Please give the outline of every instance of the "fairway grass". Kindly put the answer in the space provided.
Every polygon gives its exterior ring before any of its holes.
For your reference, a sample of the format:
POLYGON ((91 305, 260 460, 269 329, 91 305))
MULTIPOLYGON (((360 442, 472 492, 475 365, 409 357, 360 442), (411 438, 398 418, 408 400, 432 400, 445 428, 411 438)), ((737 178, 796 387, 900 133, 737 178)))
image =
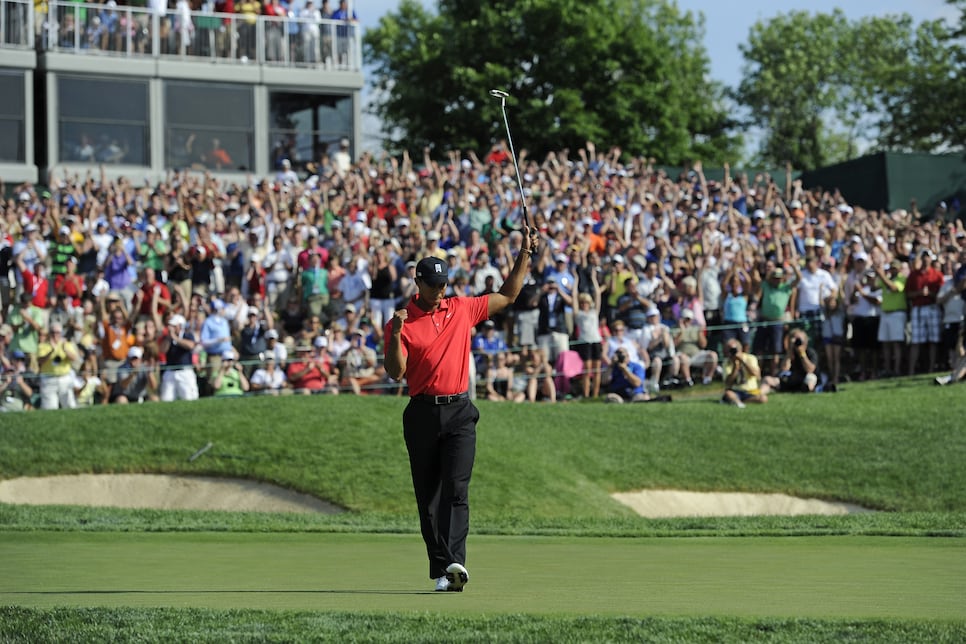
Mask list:
POLYGON ((527 614, 551 616, 805 618, 966 620, 966 543, 963 539, 885 537, 603 538, 480 536, 472 539, 470 557, 471 582, 464 593, 433 593, 417 535, 201 533, 37 533, 30 535, 0 533, 0 604, 30 607, 174 607, 410 613, 427 611, 470 616, 527 614))

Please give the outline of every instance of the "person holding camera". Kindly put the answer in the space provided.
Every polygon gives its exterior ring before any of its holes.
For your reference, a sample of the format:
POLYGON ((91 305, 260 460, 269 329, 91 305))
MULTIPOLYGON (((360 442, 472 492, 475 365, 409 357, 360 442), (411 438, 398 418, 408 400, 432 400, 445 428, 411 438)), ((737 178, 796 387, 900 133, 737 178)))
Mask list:
POLYGON ((243 367, 236 360, 234 349, 228 349, 222 353, 218 369, 213 378, 211 385, 216 397, 235 397, 244 395, 250 388, 250 383, 244 373, 243 367))
POLYGON ((767 402, 767 385, 760 385, 761 372, 757 357, 753 354, 744 352, 739 338, 729 338, 725 345, 726 356, 723 363, 725 391, 721 401, 743 409, 748 402, 763 404, 767 402))
POLYGON ((818 354, 809 344, 809 338, 803 329, 795 329, 789 335, 786 351, 781 364, 781 369, 778 377, 767 376, 763 378, 764 384, 770 389, 782 392, 799 393, 808 393, 814 391, 818 382, 817 366, 818 362, 818 354))
POLYGON ((74 343, 64 338, 62 323, 54 322, 50 326, 48 339, 38 345, 38 360, 41 379, 40 388, 42 409, 72 408, 76 407, 72 373, 72 363, 79 360, 80 356, 74 343))
POLYGON ((645 380, 646 374, 644 365, 639 362, 632 361, 626 349, 620 348, 614 354, 612 362, 612 370, 609 385, 609 391, 606 397, 607 402, 617 403, 632 402, 647 402, 650 398, 645 389, 645 380))

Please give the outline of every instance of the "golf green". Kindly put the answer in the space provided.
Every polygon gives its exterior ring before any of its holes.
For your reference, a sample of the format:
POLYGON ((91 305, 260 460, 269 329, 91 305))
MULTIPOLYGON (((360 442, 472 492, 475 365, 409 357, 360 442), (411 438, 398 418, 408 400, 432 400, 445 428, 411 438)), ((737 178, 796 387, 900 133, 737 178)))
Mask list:
POLYGON ((470 536, 469 547, 470 582, 465 593, 432 593, 422 543, 417 535, 286 533, 118 533, 0 532, 0 605, 34 606, 104 606, 242 608, 372 611, 565 614, 765 617, 966 619, 966 540, 947 538, 861 537, 609 538, 470 536))

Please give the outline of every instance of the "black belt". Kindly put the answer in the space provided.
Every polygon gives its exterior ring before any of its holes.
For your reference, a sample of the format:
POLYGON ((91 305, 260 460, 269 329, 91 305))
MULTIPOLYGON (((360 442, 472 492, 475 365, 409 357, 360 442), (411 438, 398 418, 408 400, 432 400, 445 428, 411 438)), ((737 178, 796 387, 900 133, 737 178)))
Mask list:
POLYGON ((421 394, 410 396, 413 401, 436 405, 448 405, 463 400, 468 400, 469 398, 468 392, 463 392, 463 393, 448 395, 441 395, 421 394))

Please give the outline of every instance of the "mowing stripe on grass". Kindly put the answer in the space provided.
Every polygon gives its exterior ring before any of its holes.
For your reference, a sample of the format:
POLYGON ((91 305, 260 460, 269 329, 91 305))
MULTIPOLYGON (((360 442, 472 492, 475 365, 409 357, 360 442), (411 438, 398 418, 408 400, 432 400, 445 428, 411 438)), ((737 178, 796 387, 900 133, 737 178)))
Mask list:
POLYGON ((0 605, 43 607, 62 606, 253 608, 358 611, 438 611, 481 614, 659 615, 765 617, 966 619, 966 540, 939 538, 854 537, 715 538, 585 538, 474 536, 469 543, 471 582, 464 594, 431 593, 421 541, 414 535, 207 533, 0 533, 0 605))

